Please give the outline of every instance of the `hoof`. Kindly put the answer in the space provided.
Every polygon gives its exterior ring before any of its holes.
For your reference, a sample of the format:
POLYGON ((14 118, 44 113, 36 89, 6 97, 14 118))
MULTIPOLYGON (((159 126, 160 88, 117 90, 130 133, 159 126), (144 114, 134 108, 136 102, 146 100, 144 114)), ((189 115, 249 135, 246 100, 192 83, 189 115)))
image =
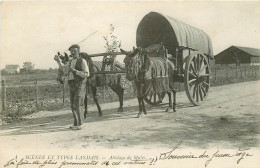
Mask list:
POLYGON ((173 108, 173 112, 176 112, 176 110, 177 109, 173 108))
POLYGON ((166 112, 171 112, 172 107, 171 109, 171 107, 167 107, 166 112))
POLYGON ((118 108, 117 112, 123 112, 123 108, 118 108))
POLYGON ((148 112, 144 111, 144 114, 147 115, 147 113, 148 112))
POLYGON ((139 113, 136 118, 138 118, 142 117, 142 113, 139 113))
POLYGON ((99 113, 98 117, 102 117, 102 113, 99 113))
POLYGON ((84 114, 84 119, 86 119, 88 113, 86 111, 84 114))

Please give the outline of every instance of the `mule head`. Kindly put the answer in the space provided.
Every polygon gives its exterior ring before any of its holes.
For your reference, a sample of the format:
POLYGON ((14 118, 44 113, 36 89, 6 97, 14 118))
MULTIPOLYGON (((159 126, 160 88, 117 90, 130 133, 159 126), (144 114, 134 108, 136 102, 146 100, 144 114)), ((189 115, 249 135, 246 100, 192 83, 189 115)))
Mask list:
POLYGON ((66 52, 65 51, 64 56, 62 55, 59 56, 63 64, 67 64, 70 60, 70 58, 66 52))
POLYGON ((58 62, 59 68, 57 74, 57 81, 62 84, 64 83, 68 76, 69 72, 69 64, 70 58, 67 53, 64 53, 64 55, 62 55, 58 52, 56 56, 55 54, 54 60, 58 62))
POLYGON ((149 58, 148 58, 146 49, 138 48, 133 48, 133 51, 128 52, 122 49, 121 50, 122 53, 126 55, 126 56, 124 59, 124 61, 126 69, 126 78, 131 81, 138 76, 139 73, 143 73, 147 71, 149 66, 149 58))

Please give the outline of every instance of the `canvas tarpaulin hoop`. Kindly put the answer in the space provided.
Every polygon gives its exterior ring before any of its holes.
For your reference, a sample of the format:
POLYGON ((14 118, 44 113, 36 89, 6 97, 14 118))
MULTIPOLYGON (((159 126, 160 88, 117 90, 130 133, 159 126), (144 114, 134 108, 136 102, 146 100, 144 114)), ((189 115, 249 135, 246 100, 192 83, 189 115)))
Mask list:
POLYGON ((211 41, 209 37, 206 33, 199 29, 191 26, 175 19, 171 17, 162 15, 162 14, 155 12, 151 12, 144 16, 139 24, 137 30, 136 39, 137 47, 145 48, 153 44, 159 44, 163 42, 163 44, 170 54, 171 53, 175 52, 178 47, 182 47, 194 49, 199 51, 213 58, 213 54, 212 45, 211 41))

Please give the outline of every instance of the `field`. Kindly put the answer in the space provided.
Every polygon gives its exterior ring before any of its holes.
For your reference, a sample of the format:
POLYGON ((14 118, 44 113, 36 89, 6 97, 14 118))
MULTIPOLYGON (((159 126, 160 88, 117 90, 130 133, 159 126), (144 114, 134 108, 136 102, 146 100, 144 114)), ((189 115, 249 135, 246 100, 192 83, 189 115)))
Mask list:
MULTIPOLYGON (((5 110, 2 106, 2 110, 7 118, 7 122, 8 122, 25 114, 32 113, 37 111, 46 110, 50 111, 69 108, 69 99, 68 86, 60 84, 56 81, 57 71, 53 70, 53 71, 44 72, 40 72, 32 74, 27 74, 7 75, 2 77, 5 81, 5 87, 1 86, 2 94, 1 105, 6 101, 5 110), (6 93, 4 95, 4 89, 6 93)), ((237 67, 235 65, 223 66, 217 66, 212 67, 211 72, 211 86, 216 86, 229 84, 234 83, 250 81, 256 80, 260 79, 260 67, 258 66, 241 65, 237 67)), ((114 92, 108 87, 100 87, 97 92, 100 103, 104 103, 118 101, 118 99, 114 92)), ((131 83, 122 76, 122 85, 125 89, 124 100, 135 97, 135 93, 131 83)), ((177 89, 178 92, 183 91, 184 87, 182 83, 176 83, 177 89)), ((93 104, 92 97, 90 93, 89 103, 93 104)))

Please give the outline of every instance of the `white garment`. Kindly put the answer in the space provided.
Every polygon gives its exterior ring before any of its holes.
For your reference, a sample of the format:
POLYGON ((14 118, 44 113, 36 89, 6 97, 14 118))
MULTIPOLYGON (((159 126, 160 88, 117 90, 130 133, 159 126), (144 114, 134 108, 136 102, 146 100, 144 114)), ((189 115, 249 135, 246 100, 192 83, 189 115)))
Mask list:
MULTIPOLYGON (((85 59, 82 59, 82 63, 81 65, 82 71, 78 71, 77 70, 76 75, 82 76, 80 77, 85 78, 84 81, 86 81, 86 79, 89 75, 89 69, 87 63, 85 59)), ((77 60, 79 59, 77 58, 73 58, 75 59, 71 60, 70 68, 75 68, 77 60)), ((72 72, 70 72, 69 75, 68 80, 74 80, 74 76, 72 72)))

